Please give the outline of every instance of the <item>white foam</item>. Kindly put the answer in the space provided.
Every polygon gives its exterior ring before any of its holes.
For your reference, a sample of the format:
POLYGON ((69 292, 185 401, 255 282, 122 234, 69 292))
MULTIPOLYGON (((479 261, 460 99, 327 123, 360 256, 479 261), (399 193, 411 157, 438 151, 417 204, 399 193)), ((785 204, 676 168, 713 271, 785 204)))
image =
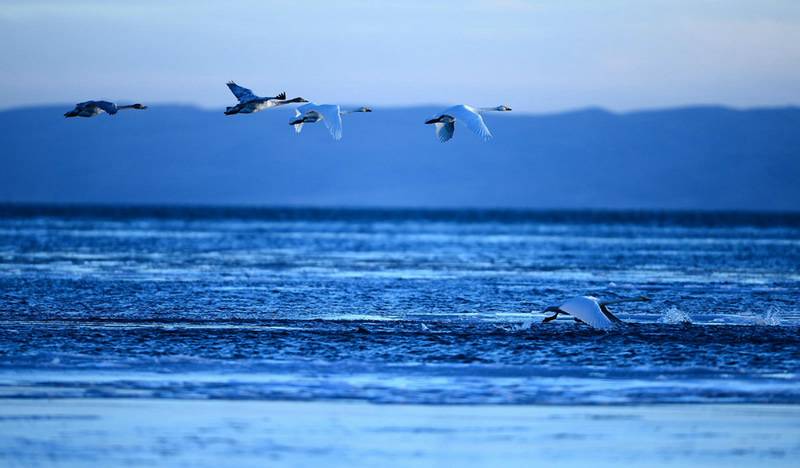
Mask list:
POLYGON ((692 322, 691 317, 684 311, 678 308, 673 306, 665 310, 659 318, 658 322, 664 324, 691 324, 692 322))

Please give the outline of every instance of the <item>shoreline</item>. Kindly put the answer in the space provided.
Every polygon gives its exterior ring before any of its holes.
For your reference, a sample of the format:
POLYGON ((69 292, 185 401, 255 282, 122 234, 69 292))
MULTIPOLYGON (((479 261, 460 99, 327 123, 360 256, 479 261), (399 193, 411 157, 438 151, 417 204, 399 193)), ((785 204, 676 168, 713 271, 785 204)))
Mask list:
POLYGON ((95 460, 105 466, 137 465, 250 466, 439 466, 449 464, 460 466, 529 466, 533 463, 556 463, 560 466, 617 466, 622 462, 638 466, 752 466, 763 462, 773 466, 792 466, 800 454, 800 405, 744 404, 658 404, 625 406, 577 405, 386 405, 347 401, 174 400, 158 399, 0 399, 0 462, 6 466, 54 465, 59 466, 83 466, 95 460))

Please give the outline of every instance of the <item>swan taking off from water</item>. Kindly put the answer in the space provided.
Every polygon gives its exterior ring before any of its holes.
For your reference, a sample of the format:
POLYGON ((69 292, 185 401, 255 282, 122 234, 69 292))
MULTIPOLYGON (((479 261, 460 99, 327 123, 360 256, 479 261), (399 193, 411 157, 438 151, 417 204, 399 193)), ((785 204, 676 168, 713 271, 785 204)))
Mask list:
POLYGON ((564 314, 573 316, 578 320, 587 324, 597 329, 607 330, 612 329, 623 322, 611 313, 607 306, 613 304, 628 302, 645 302, 651 300, 644 296, 632 298, 627 298, 605 301, 601 301, 595 297, 589 296, 580 296, 569 299, 561 305, 548 307, 544 312, 554 312, 553 316, 544 319, 542 323, 546 323, 556 319, 559 314, 564 314))
POLYGON ((85 101, 87 102, 77 103, 74 109, 64 114, 64 116, 68 118, 73 117, 92 117, 100 114, 104 112, 114 116, 119 110, 132 109, 144 110, 148 107, 141 104, 137 104, 118 106, 114 103, 107 101, 85 101))
POLYGON ((482 112, 487 112, 492 111, 503 112, 512 111, 510 107, 503 105, 495 107, 485 108, 477 108, 466 105, 457 105, 446 109, 425 122, 425 124, 434 124, 437 136, 442 143, 452 139, 455 128, 455 122, 459 122, 463 124, 470 130, 485 140, 492 138, 492 134, 486 125, 481 115, 482 112))
POLYGON ((371 108, 363 107, 351 110, 342 110, 339 105, 327 104, 318 105, 312 102, 299 107, 295 110, 296 114, 295 118, 291 119, 289 124, 294 126, 295 130, 299 135, 301 131, 304 123, 314 123, 321 120, 325 124, 332 136, 336 140, 340 140, 342 136, 342 123, 341 116, 349 113, 366 112, 372 112, 371 108))
POLYGON ((250 89, 242 87, 232 81, 227 83, 227 86, 240 102, 236 105, 225 109, 225 115, 231 115, 239 113, 247 114, 257 112, 269 108, 292 103, 303 103, 308 102, 306 99, 299 97, 287 100, 285 91, 273 97, 262 97, 254 95, 250 89))

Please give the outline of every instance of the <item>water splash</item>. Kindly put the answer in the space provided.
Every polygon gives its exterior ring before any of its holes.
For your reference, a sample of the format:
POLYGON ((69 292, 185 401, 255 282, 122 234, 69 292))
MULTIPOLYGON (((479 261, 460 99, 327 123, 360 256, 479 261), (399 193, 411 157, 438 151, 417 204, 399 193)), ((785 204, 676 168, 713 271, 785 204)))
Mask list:
POLYGON ((495 329, 513 333, 519 332, 530 331, 534 324, 534 320, 526 320, 522 322, 506 324, 498 326, 496 324, 495 329))
POLYGON ((755 325, 768 326, 781 326, 781 318, 782 312, 781 308, 775 306, 771 306, 766 312, 763 316, 755 318, 754 323, 755 325))
POLYGON ((533 326, 535 322, 532 320, 526 320, 524 321, 517 326, 519 327, 514 330, 516 331, 525 331, 530 330, 533 326))
POLYGON ((658 321, 659 323, 666 324, 691 324, 692 322, 691 317, 684 311, 678 308, 673 306, 665 310, 662 314, 658 321))

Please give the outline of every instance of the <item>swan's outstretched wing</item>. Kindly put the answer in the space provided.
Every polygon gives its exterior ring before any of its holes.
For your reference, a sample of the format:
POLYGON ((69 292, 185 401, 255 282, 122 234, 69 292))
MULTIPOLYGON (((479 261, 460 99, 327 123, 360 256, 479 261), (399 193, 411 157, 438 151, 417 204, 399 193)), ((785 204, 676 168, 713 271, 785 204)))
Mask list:
POLYGON ((445 142, 449 140, 453 137, 455 127, 453 122, 441 123, 443 122, 439 122, 435 124, 436 134, 440 141, 441 142, 445 142))
POLYGON ((442 113, 450 115, 463 124, 473 132, 485 140, 492 138, 492 135, 479 113, 471 107, 462 105, 458 105, 448 109, 442 113))
POLYGON ((242 87, 238 85, 235 82, 231 81, 227 83, 227 85, 231 91, 239 101, 240 103, 244 103, 258 98, 250 89, 242 87))
POLYGON ((301 115, 303 115, 310 110, 314 110, 317 106, 315 103, 311 102, 298 106, 295 110, 297 118, 301 115))
POLYGON ((597 299, 591 296, 580 296, 568 300, 561 305, 560 309, 594 328, 601 329, 611 329, 615 326, 615 322, 605 315, 599 305, 597 299))
POLYGON ((118 109, 116 105, 110 102, 106 101, 94 101, 93 104, 104 111, 111 115, 116 114, 118 109))
POLYGON ((342 123, 340 109, 339 105, 319 105, 314 108, 323 118, 323 121, 335 140, 340 140, 342 137, 342 123))

